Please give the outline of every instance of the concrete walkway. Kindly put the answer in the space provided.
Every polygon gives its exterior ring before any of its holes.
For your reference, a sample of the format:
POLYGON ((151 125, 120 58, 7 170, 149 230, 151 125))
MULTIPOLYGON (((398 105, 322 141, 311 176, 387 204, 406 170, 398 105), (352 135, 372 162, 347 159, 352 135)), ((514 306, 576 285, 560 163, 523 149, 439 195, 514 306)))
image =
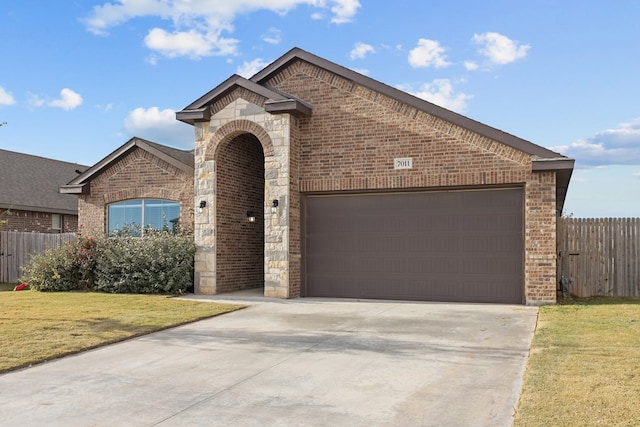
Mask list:
POLYGON ((215 298, 251 305, 243 310, 116 344, 12 373, 0 375, 0 425, 9 426, 510 426, 522 383, 522 377, 537 316, 537 308, 511 305, 423 303, 314 299, 278 300, 261 298, 254 293, 241 293, 215 298))

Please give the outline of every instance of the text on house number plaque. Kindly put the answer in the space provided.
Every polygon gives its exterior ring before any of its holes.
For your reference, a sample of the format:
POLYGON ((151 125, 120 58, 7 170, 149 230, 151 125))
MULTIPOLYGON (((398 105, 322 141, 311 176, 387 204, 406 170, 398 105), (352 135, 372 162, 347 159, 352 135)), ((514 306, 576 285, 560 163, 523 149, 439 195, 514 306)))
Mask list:
POLYGON ((399 169, 412 169, 412 158, 395 158, 394 161, 394 169, 398 170, 399 169))

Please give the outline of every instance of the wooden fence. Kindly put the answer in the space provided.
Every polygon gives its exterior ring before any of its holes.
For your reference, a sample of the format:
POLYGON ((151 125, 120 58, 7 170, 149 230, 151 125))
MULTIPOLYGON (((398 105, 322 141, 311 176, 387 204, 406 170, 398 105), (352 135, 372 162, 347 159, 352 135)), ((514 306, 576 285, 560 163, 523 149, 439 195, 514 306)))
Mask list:
POLYGON ((9 283, 17 282, 22 274, 21 267, 28 263, 32 254, 42 252, 48 248, 61 246, 65 243, 76 239, 76 235, 73 233, 54 234, 48 233, 16 232, 8 231, 0 231, 0 282, 9 283))
POLYGON ((558 281, 567 293, 580 297, 598 296, 633 297, 640 297, 640 218, 606 218, 590 219, 562 218, 558 221, 557 237, 558 253, 558 281))

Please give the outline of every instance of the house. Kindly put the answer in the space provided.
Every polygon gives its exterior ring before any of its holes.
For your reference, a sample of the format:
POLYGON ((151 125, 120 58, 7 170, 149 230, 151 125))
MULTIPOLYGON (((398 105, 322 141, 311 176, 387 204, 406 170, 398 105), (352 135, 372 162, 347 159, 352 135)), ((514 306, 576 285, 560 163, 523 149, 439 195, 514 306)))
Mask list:
POLYGON ((133 225, 138 225, 158 229, 174 229, 177 224, 191 228, 193 223, 194 171, 194 160, 193 151, 185 151, 162 145, 140 138, 134 137, 71 181, 60 187, 60 193, 79 196, 77 202, 83 234, 93 235, 116 232, 133 225))
POLYGON ((134 139, 63 188, 80 196, 79 209, 83 224, 103 233, 108 225, 105 215, 113 203, 149 198, 179 202, 182 223, 193 221, 196 246, 195 292, 213 294, 260 287, 268 297, 291 298, 300 296, 542 304, 556 302, 556 216, 561 212, 575 161, 555 152, 440 107, 295 47, 248 80, 235 74, 175 114, 177 119, 194 126, 195 142, 192 163, 178 159, 160 146, 134 139))
POLYGON ((2 230, 52 233, 75 232, 78 226, 78 206, 76 197, 59 193, 58 188, 85 170, 87 166, 0 149, 0 220, 8 221, 2 226, 2 230))

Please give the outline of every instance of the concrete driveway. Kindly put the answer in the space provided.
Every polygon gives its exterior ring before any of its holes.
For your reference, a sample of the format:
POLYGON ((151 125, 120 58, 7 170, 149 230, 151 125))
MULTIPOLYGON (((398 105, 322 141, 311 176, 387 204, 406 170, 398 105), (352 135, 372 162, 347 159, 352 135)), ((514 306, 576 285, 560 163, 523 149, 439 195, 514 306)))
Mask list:
POLYGON ((536 307, 504 305, 425 303, 317 299, 269 300, 248 292, 217 298, 251 304, 247 309, 127 341, 12 373, 0 375, 0 423, 4 426, 429 426, 510 426, 522 383, 522 377, 537 316, 536 307))

